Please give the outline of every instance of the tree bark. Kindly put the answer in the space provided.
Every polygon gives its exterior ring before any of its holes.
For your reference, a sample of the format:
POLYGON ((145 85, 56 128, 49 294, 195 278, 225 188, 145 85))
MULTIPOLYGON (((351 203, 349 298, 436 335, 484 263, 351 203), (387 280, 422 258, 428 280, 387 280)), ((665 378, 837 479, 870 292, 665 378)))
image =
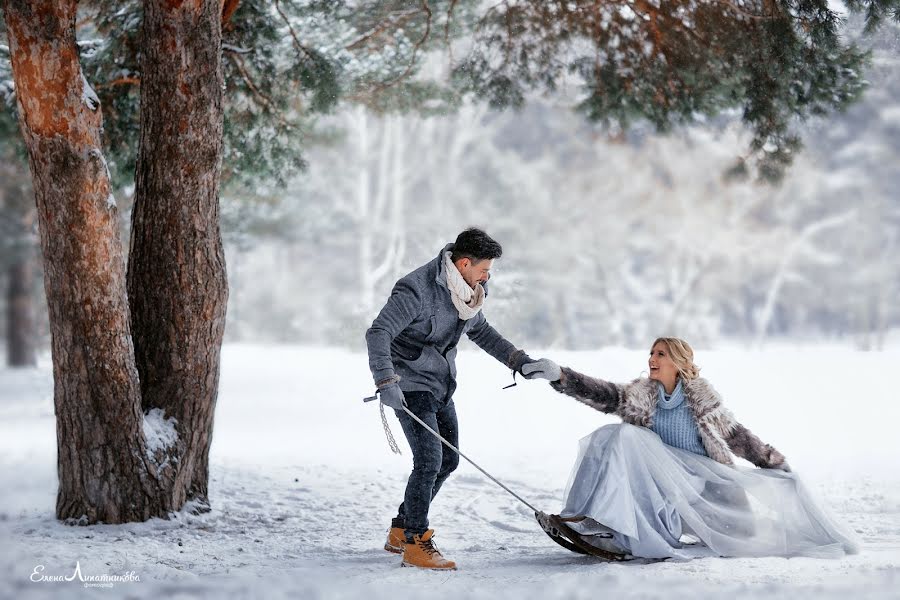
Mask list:
POLYGON ((218 388, 220 355, 228 292, 223 248, 219 228, 219 183, 223 150, 223 73, 221 57, 222 3, 218 0, 167 1, 145 0, 142 52, 141 127, 127 279, 135 353, 140 379, 144 412, 158 407, 177 420, 178 444, 171 499, 176 506, 193 499, 201 509, 208 504, 208 460, 218 388))
POLYGON ((57 425, 59 486, 56 510, 58 519, 114 523, 144 519, 165 513, 170 507, 158 492, 157 468, 146 453, 138 378, 130 336, 126 295, 124 258, 118 236, 117 211, 111 198, 109 177, 101 147, 101 110, 80 70, 75 36, 76 0, 53 1, 3 0, 22 133, 29 154, 44 264, 44 278, 52 339, 55 408, 57 425))

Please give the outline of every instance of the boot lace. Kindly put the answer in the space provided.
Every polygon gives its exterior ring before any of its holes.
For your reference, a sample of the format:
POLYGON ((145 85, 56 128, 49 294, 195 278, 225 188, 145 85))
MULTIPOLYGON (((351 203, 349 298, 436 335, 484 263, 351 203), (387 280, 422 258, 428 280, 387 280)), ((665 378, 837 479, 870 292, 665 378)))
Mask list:
POLYGON ((418 539, 417 543, 420 548, 431 557, 432 556, 437 555, 438 557, 442 557, 442 555, 438 549, 434 544, 433 539, 430 538, 427 540, 418 539))

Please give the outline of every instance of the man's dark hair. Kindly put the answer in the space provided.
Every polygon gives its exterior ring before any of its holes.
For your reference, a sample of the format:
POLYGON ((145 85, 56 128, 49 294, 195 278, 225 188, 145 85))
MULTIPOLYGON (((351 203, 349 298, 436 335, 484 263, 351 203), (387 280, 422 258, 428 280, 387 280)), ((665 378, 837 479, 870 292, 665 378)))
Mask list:
POLYGON ((467 229, 459 234, 452 249, 451 260, 456 261, 462 258, 468 258, 474 262, 476 262, 487 259, 494 259, 502 257, 502 246, 483 231, 474 227, 467 229))

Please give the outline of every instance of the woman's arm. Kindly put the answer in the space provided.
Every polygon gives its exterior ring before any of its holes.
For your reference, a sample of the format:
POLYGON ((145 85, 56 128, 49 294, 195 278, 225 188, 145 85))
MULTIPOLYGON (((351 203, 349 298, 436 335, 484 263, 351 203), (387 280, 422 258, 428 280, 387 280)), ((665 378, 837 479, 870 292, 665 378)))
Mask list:
POLYGON ((731 451, 736 455, 747 460, 757 466, 763 468, 773 468, 789 472, 790 469, 783 454, 770 445, 765 443, 748 429, 738 422, 731 433, 725 439, 731 451))
POLYGON ((562 367, 560 380, 551 382, 551 386, 557 391, 575 398, 581 402, 597 410, 607 413, 616 413, 621 403, 621 395, 619 386, 610 382, 590 377, 566 367, 562 367))

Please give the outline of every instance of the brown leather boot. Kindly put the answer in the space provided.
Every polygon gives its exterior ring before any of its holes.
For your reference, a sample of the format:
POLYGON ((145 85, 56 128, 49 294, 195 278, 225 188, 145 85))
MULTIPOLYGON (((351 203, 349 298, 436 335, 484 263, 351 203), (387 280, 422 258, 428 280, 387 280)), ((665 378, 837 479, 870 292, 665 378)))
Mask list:
POLYGON ((386 541, 384 547, 386 551, 397 554, 402 554, 405 543, 405 539, 404 528, 400 527, 391 527, 388 532, 386 541))
POLYGON ((414 536, 413 541, 405 543, 403 553, 403 557, 402 566, 408 566, 438 570, 455 570, 456 566, 455 562, 446 560, 434 545, 432 539, 435 530, 429 529, 423 534, 414 536))

